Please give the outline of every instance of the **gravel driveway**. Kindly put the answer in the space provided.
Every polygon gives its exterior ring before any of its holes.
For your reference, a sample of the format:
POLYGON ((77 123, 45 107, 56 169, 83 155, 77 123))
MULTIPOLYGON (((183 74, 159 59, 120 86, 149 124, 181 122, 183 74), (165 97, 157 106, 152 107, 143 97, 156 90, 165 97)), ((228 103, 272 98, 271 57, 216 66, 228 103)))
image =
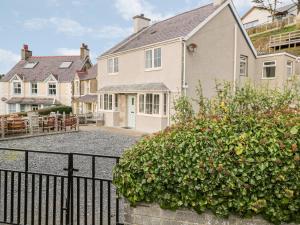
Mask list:
MULTIPOLYGON (((12 148, 43 151, 70 153, 83 153, 101 155, 120 156, 125 149, 131 146, 138 141, 141 137, 121 134, 118 132, 113 132, 95 129, 89 130, 80 131, 80 132, 23 139, 0 142, 0 148, 12 148)), ((29 201, 28 206, 30 215, 33 210, 36 215, 34 220, 37 220, 38 214, 38 208, 42 206, 42 220, 44 220, 46 210, 44 204, 41 205, 38 200, 38 188, 40 184, 42 188, 41 194, 44 203, 48 193, 49 211, 50 216, 48 224, 52 224, 53 204, 55 204, 57 217, 55 222, 60 224, 60 210, 61 206, 60 201, 61 189, 61 177, 58 177, 56 182, 57 186, 53 188, 54 176, 44 177, 35 176, 36 189, 32 190, 32 185, 29 185, 28 195, 30 199, 33 190, 36 196, 34 205, 29 201), (56 192, 56 199, 53 198, 54 188, 56 192), (47 182, 49 183, 49 188, 46 188, 47 182)), ((68 164, 68 157, 63 155, 29 153, 29 172, 45 173, 62 176, 68 174, 64 169, 68 164)), ((85 203, 84 189, 88 193, 86 205, 87 211, 87 224, 91 224, 92 186, 92 180, 79 179, 79 185, 77 184, 78 179, 74 179, 74 194, 76 198, 74 209, 75 213, 79 207, 81 224, 84 219, 85 203), (80 189, 80 198, 76 197, 78 185, 80 189), (80 202, 76 203, 79 198, 80 202)), ((0 167, 11 170, 24 170, 24 153, 12 152, 4 152, 0 150, 0 167)), ((104 179, 112 179, 111 175, 112 169, 115 164, 115 160, 111 159, 96 158, 95 163, 96 173, 96 177, 104 179)), ((79 169, 74 175, 88 177, 92 176, 92 161, 91 157, 80 156, 74 155, 74 168, 79 169)), ((103 182, 103 205, 104 209, 103 214, 104 224, 107 224, 108 190, 108 183, 103 182)), ((100 187, 101 183, 97 181, 95 185, 96 222, 100 221, 100 192, 100 187)), ((3 190, 5 175, 2 171, 0 178, 0 205, 3 204, 5 199, 3 190)), ((111 202, 111 208, 112 220, 111 224, 115 224, 115 200, 114 189, 112 189, 111 202)), ((11 201, 10 186, 7 195, 7 203, 11 201)), ((18 194, 15 187, 14 194, 14 198, 16 203, 18 194)), ((0 221, 3 220, 4 211, 0 210, 0 221)), ((21 179, 21 186, 24 186, 25 174, 21 179)), ((7 219, 10 220, 10 210, 7 211, 7 219)), ((67 190, 65 184, 64 191, 64 197, 66 197, 67 190)), ((11 174, 8 174, 7 182, 11 180, 11 174)), ((17 187, 17 178, 15 173, 15 186, 17 187)), ((28 183, 32 183, 32 178, 30 175, 28 183)), ((25 217, 21 212, 21 220, 25 217)), ((78 216, 75 216, 75 225, 78 216)), ((67 179, 64 183, 67 184, 67 179)), ((22 188, 23 195, 24 189, 22 188)))

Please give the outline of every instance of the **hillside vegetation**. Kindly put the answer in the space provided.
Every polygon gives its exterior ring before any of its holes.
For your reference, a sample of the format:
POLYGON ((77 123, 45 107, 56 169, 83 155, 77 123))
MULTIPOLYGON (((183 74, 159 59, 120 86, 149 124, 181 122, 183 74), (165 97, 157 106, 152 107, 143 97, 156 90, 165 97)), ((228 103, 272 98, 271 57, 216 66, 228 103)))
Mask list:
MULTIPOLYGON (((292 25, 294 26, 291 26, 276 30, 259 34, 253 35, 250 36, 251 39, 255 48, 259 51, 266 48, 269 42, 270 36, 280 34, 284 34, 284 33, 296 31, 296 30, 300 28, 297 28, 296 25, 292 25)), ((282 52, 284 51, 295 55, 300 56, 300 47, 298 46, 299 47, 294 47, 283 49, 281 51, 282 52)), ((278 51, 276 52, 280 52, 280 51, 278 51)))

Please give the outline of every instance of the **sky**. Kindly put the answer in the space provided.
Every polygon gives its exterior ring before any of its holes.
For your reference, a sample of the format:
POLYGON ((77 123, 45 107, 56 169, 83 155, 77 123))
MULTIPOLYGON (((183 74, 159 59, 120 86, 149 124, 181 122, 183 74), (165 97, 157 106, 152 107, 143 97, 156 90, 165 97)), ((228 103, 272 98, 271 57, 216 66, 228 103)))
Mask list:
MULTIPOLYGON (((104 0, 0 0, 0 74, 6 74, 20 59, 20 51, 24 43, 28 45, 34 56, 55 55, 79 55, 79 50, 81 43, 86 43, 89 47, 91 51, 91 57, 94 63, 99 55, 114 45, 133 32, 132 17, 142 13, 153 21, 158 21, 188 10, 210 3, 213 0, 104 0)), ((241 16, 251 7, 251 0, 233 0, 236 7, 241 16)))

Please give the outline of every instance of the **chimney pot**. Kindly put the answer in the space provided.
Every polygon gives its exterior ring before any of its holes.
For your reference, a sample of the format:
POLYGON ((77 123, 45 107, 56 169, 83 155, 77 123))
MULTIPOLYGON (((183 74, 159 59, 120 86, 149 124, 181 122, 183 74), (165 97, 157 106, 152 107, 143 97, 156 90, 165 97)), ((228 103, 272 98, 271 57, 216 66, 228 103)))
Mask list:
POLYGON ((88 45, 87 45, 84 43, 83 42, 80 48, 80 56, 83 61, 86 57, 89 57, 89 52, 88 45))
POLYGON ((26 60, 32 56, 32 51, 29 50, 29 46, 26 44, 24 44, 22 49, 21 50, 21 58, 22 60, 26 60))

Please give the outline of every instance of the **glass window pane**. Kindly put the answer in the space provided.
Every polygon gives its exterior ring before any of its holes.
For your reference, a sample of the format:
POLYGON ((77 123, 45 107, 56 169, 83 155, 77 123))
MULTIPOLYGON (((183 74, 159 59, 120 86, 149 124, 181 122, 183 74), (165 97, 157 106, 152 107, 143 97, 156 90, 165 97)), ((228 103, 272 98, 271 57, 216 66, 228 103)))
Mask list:
POLYGON ((144 95, 142 94, 140 95, 139 96, 139 111, 140 113, 144 113, 144 95))
POLYGON ((120 72, 119 71, 119 62, 118 58, 114 58, 114 73, 120 72))
POLYGON ((112 95, 109 95, 109 110, 112 110, 112 95))
POLYGON ((158 49, 154 49, 154 67, 156 68, 161 67, 161 48, 156 48, 158 49))
POLYGON ((146 97, 146 114, 152 114, 153 104, 153 95, 151 94, 147 94, 146 97))
POLYGON ((167 98, 167 94, 164 94, 164 115, 168 114, 167 113, 167 100, 168 102, 167 98))
POLYGON ((145 54, 145 68, 147 69, 152 68, 152 50, 147 50, 145 54))
POLYGON ((157 93, 155 96, 154 94, 154 99, 153 110, 153 114, 159 114, 159 96, 157 93))

